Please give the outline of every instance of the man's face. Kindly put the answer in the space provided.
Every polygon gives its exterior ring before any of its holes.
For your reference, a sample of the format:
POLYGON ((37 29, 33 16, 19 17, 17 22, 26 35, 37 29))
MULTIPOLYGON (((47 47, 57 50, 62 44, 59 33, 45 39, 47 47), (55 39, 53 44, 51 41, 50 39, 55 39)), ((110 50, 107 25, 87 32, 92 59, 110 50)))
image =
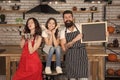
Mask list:
POLYGON ((63 18, 66 28, 68 28, 74 25, 73 18, 72 14, 64 14, 64 18, 63 18))

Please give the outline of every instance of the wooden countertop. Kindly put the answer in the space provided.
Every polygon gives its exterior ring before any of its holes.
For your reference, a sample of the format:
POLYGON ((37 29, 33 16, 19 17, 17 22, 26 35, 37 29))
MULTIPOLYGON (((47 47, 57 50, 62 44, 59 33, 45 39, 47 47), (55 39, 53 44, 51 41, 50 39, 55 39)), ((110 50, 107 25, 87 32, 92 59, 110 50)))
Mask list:
MULTIPOLYGON (((22 49, 18 46, 0 46, 0 49, 6 49, 6 51, 1 53, 0 52, 0 56, 20 56, 21 54, 22 49)), ((104 47, 100 46, 88 46, 86 47, 88 54, 88 56, 106 56, 109 55, 105 53, 104 47)))

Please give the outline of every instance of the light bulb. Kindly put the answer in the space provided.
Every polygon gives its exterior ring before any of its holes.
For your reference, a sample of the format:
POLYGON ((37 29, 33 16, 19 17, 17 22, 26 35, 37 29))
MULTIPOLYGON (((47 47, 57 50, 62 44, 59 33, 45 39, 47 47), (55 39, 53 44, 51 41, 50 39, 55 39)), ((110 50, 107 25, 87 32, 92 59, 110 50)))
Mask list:
POLYGON ((57 0, 56 2, 55 0, 55 4, 58 4, 57 0))
POLYGON ((11 3, 11 0, 9 0, 8 3, 11 3))

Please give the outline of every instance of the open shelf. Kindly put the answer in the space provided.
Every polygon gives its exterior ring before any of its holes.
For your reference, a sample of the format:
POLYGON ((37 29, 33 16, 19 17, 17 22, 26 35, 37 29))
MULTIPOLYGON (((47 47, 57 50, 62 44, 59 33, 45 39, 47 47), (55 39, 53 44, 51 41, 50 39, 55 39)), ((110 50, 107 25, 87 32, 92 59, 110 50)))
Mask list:
POLYGON ((15 27, 24 26, 24 24, 0 24, 0 27, 15 27))
POLYGON ((108 4, 110 5, 106 5, 109 6, 120 6, 120 4, 108 4))
POLYGON ((114 19, 107 19, 107 21, 120 21, 120 19, 116 19, 118 18, 114 19))
POLYGON ((112 75, 106 75, 106 77, 113 78, 120 78, 120 76, 115 75, 111 76, 112 75))
POLYGON ((0 13, 22 13, 26 12, 26 10, 0 10, 0 13))

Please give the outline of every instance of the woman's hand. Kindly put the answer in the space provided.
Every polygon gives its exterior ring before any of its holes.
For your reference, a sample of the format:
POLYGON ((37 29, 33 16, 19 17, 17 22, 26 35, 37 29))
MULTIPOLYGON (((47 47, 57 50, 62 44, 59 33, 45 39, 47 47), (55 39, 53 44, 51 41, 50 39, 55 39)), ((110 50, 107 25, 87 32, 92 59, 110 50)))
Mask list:
POLYGON ((34 40, 34 39, 33 35, 30 35, 29 39, 28 37, 28 42, 32 43, 30 42, 34 40))

